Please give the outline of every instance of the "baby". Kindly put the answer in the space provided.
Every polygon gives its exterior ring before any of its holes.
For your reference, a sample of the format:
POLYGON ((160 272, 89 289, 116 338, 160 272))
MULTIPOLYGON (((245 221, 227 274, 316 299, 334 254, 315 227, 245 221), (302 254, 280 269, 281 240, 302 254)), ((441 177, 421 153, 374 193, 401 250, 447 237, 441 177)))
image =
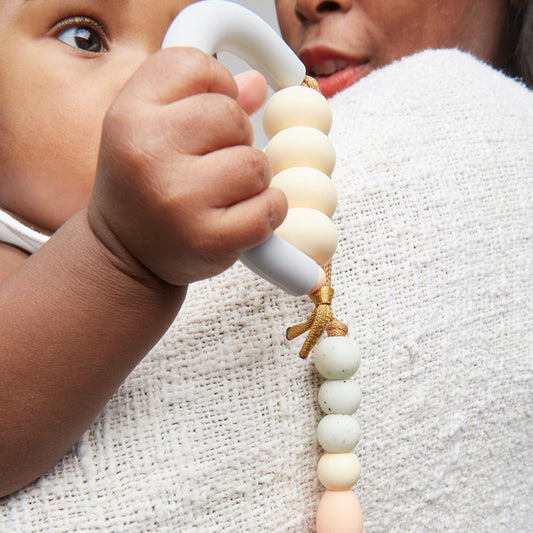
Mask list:
POLYGON ((2 372, 1 401, 4 408, 0 431, 0 495, 8 494, 30 482, 62 458, 135 365, 159 339, 178 312, 189 283, 219 273, 233 263, 243 251, 265 240, 286 215, 286 200, 278 190, 268 188, 271 172, 263 152, 251 146, 253 130, 246 114, 258 108, 266 93, 266 84, 259 74, 248 75, 237 84, 231 74, 214 59, 192 49, 169 49, 158 52, 167 27, 180 10, 191 2, 166 0, 154 6, 152 1, 104 2, 81 3, 73 0, 19 0, 2 4, 0 22, 4 38, 0 77, 1 148, 0 207, 30 225, 54 233, 48 244, 31 256, 7 244, 0 244, 0 327, 2 372))

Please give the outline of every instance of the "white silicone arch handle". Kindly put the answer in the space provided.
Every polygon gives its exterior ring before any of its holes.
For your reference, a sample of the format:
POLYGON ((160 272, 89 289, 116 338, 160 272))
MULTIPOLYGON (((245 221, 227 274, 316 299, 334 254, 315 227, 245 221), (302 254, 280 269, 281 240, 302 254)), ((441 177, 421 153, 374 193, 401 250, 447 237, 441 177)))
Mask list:
POLYGON ((234 53, 265 75, 268 83, 275 91, 288 86, 301 84, 305 75, 305 67, 279 35, 263 20, 257 15, 240 5, 225 0, 206 0, 188 6, 175 18, 168 29, 163 41, 162 47, 177 46, 186 46, 195 47, 210 55, 223 51, 234 53))
MULTIPOLYGON (((300 85, 305 75, 305 67, 274 29, 254 13, 240 5, 222 0, 206 0, 189 5, 175 18, 166 33, 162 47, 181 46, 195 47, 210 55, 222 51, 230 52, 239 56, 264 74, 270 86, 275 90, 294 85, 300 85)), ((323 272, 315 261, 276 235, 272 235, 266 242, 244 253, 241 259, 249 268, 262 277, 292 295, 302 295, 316 289, 323 272)))

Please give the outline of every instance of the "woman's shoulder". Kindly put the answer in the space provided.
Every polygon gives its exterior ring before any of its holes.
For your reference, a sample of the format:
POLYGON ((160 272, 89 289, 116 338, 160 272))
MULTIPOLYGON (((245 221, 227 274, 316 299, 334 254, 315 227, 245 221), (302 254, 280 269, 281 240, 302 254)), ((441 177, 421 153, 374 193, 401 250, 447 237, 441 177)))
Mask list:
POLYGON ((380 109, 388 114, 392 112, 404 112, 405 108, 424 109, 437 115, 444 110, 455 109, 460 111, 469 106, 476 108, 492 109, 496 115, 508 112, 533 117, 533 91, 528 89, 520 80, 511 78, 469 54, 455 49, 442 49, 440 50, 426 50, 406 57, 374 71, 358 83, 333 98, 332 105, 334 109, 342 109, 343 113, 338 113, 340 117, 344 116, 346 106, 352 107, 356 104, 359 109, 368 108, 379 115, 380 109))
POLYGON ((333 138, 341 153, 352 153, 354 146, 365 149, 365 156, 392 161, 396 154, 402 161, 408 157, 416 159, 424 152, 443 155, 442 163, 447 165, 449 156, 464 163, 475 153, 484 159, 487 149, 499 146, 512 160, 516 151, 530 152, 533 123, 533 92, 522 83, 507 76, 468 54, 454 49, 446 50, 429 50, 407 57, 375 71, 350 88, 335 96, 331 101, 334 118, 333 138))
POLYGON ((522 93, 524 97, 533 98, 533 93, 520 79, 511 77, 498 70, 470 54, 454 48, 448 49, 428 49, 402 58, 374 71, 359 83, 352 87, 356 91, 365 89, 365 85, 380 83, 387 78, 395 78, 398 89, 414 86, 448 88, 452 85, 458 90, 468 91, 468 86, 455 86, 455 83, 469 80, 472 84, 472 89, 495 85, 503 87, 522 93))

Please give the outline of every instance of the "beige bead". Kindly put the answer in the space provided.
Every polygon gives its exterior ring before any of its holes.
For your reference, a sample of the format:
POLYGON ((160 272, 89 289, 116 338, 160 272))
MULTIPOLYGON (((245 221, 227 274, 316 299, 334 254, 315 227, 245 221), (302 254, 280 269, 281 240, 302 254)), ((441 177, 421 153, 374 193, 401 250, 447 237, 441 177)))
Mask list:
POLYGON ((275 175, 270 186, 281 189, 287 197, 289 208, 300 207, 306 207, 318 210, 330 217, 333 215, 337 205, 337 193, 331 179, 326 174, 312 167, 290 167, 275 175))
POLYGON ((316 129, 306 126, 295 126, 281 131, 273 137, 265 149, 266 154, 271 164, 274 176, 286 168, 301 166, 313 167, 331 177, 336 161, 335 149, 326 134, 316 129))
POLYGON ((282 130, 294 126, 308 126, 318 129, 327 135, 330 131, 332 120, 332 113, 327 99, 316 90, 303 86, 291 86, 276 92, 269 100, 265 106, 263 113, 263 128, 266 135, 269 139, 282 130))
POLYGON ((319 461, 317 468, 317 475, 320 481, 327 489, 334 490, 345 490, 350 488, 357 483, 360 477, 360 464, 358 458, 352 453, 324 453, 319 461))
POLYGON ((289 210, 286 218, 283 223, 279 226, 275 232, 276 234, 316 261, 320 266, 325 265, 334 254, 336 250, 338 242, 337 233, 334 224, 328 216, 314 209, 306 208, 294 208, 289 210))

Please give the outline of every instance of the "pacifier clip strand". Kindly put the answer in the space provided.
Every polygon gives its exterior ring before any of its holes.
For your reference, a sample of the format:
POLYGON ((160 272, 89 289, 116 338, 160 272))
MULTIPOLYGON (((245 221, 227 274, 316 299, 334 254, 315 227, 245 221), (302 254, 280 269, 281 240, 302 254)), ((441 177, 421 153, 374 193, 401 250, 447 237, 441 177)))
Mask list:
POLYGON ((310 294, 316 308, 307 322, 289 329, 288 337, 293 338, 309 330, 300 354, 304 358, 316 344, 314 359, 316 369, 325 379, 318 393, 318 401, 325 414, 317 427, 317 440, 325 451, 317 466, 318 478, 326 488, 317 511, 317 533, 361 533, 363 528, 361 509, 357 498, 351 488, 359 478, 360 468, 358 459, 352 452, 360 437, 359 424, 352 416, 360 404, 360 390, 351 378, 360 365, 360 356, 357 344, 346 336, 347 328, 332 316, 331 259, 338 245, 336 229, 331 219, 337 204, 337 195, 330 178, 335 165, 335 150, 328 136, 331 125, 331 110, 327 101, 320 93, 313 79, 305 77, 305 67, 276 32, 255 14, 240 5, 220 0, 206 0, 192 4, 183 10, 171 24, 163 41, 163 46, 193 46, 210 55, 222 51, 235 53, 264 74, 270 86, 276 91, 265 107, 263 115, 263 129, 270 140, 265 152, 271 164, 274 176, 271 185, 281 189, 287 197, 289 210, 285 220, 270 239, 244 254, 241 260, 256 273, 294 296, 310 294), (329 335, 321 340, 325 331, 329 335))
POLYGON ((332 304, 334 290, 331 285, 332 269, 331 259, 337 247, 337 233, 331 220, 337 201, 335 190, 330 177, 334 167, 335 155, 327 138, 331 125, 331 112, 328 103, 318 91, 318 84, 307 76, 301 86, 281 90, 272 97, 265 107, 263 118, 264 130, 272 138, 265 151, 277 173, 272 180, 272 186, 281 188, 287 196, 289 207, 288 219, 275 231, 324 267, 327 283, 309 296, 315 306, 308 320, 287 329, 286 336, 290 341, 307 332, 307 336, 300 351, 300 357, 306 359, 314 347, 314 361, 317 371, 325 379, 318 392, 318 402, 325 415, 317 426, 317 439, 324 451, 317 465, 317 476, 326 489, 321 499, 316 516, 317 533, 361 533, 363 529, 362 511, 355 493, 351 490, 360 478, 360 463, 353 451, 361 436, 360 424, 353 416, 361 402, 361 391, 356 382, 351 379, 360 366, 360 352, 357 343, 346 336, 349 328, 333 315, 332 304), (304 128, 316 128, 320 135, 305 135, 299 144, 291 137, 304 128), (291 212, 306 209, 306 220, 295 220, 291 212), (277 143, 273 158, 272 146, 281 135, 290 142, 277 143), (315 172, 321 173, 322 179, 314 182, 315 172))
POLYGON ((331 283, 331 262, 326 266, 327 284, 309 297, 316 306, 307 322, 288 328, 286 335, 290 341, 309 330, 307 337, 300 351, 300 357, 306 358, 313 347, 315 367, 324 380, 318 391, 318 402, 325 415, 317 426, 317 440, 325 452, 319 460, 317 467, 317 477, 327 490, 322 497, 316 514, 317 533, 361 533, 363 529, 363 519, 360 504, 352 488, 360 479, 360 463, 353 450, 359 441, 361 434, 360 426, 357 420, 352 416, 359 407, 361 399, 361 392, 359 386, 352 378, 360 366, 360 352, 357 343, 346 336, 349 328, 343 323, 334 317, 331 304, 334 293, 331 283), (322 338, 325 332, 328 337, 322 338))

